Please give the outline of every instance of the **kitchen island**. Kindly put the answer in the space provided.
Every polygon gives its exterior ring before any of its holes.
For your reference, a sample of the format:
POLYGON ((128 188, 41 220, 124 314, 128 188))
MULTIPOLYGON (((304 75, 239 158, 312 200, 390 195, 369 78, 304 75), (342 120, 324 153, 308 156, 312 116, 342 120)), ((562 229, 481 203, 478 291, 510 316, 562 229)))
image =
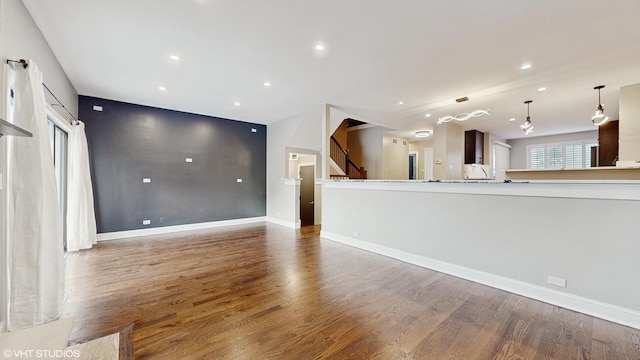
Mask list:
POLYGON ((640 212, 640 181, 629 180, 521 181, 501 182, 488 180, 428 182, 424 181, 326 180, 323 185, 322 237, 442 272, 634 327, 640 329, 640 288, 637 277, 640 248, 640 233, 637 223, 640 212), (566 288, 549 285, 549 276, 566 280, 566 288))

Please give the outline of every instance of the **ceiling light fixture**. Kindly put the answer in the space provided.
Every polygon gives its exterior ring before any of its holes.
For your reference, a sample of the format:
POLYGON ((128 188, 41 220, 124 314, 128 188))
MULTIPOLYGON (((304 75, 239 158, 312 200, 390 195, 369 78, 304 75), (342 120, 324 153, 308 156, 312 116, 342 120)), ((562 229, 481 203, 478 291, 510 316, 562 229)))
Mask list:
POLYGON ((427 118, 432 116, 430 115, 432 114, 429 113, 425 114, 426 119, 427 118))
POLYGON ((162 91, 166 91, 166 87, 162 86, 158 86, 158 90, 162 91))
MULTIPOLYGON (((479 117, 487 115, 492 115, 489 113, 489 109, 485 110, 477 110, 470 112, 465 112, 459 113, 454 116, 446 116, 439 118, 437 124, 441 124, 455 120, 456 121, 465 121, 475 117, 479 117)), ((470 99, 467 97, 457 98, 456 101, 458 103, 465 102, 470 99)))
POLYGON ((606 86, 602 85, 594 87, 594 90, 598 90, 598 106, 594 116, 592 118, 593 125, 600 126, 604 124, 609 120, 608 116, 605 116, 604 113, 603 104, 601 103, 600 90, 606 86))
POLYGON ((322 51, 320 50, 324 50, 325 46, 323 45, 325 44, 319 43, 315 45, 315 50, 322 51))
POLYGON ((537 89, 538 92, 542 92, 547 90, 547 88, 545 87, 541 87, 537 89))
POLYGON ((269 82, 264 82, 264 86, 266 87, 270 87, 271 85, 271 83, 269 82))
POLYGON ((511 122, 517 120, 514 118, 510 118, 509 121, 511 122))
POLYGON ((526 63, 524 64, 520 67, 522 71, 523 70, 527 70, 532 68, 532 65, 530 63, 526 63))
POLYGON ((416 131, 415 133, 415 137, 417 137, 421 138, 430 136, 431 132, 427 130, 423 130, 425 131, 416 131))
POLYGON ((175 61, 179 61, 180 59, 180 57, 178 55, 172 54, 168 56, 171 57, 169 58, 175 61))
POLYGON ((240 102, 236 101, 235 103, 234 101, 234 106, 240 106, 240 102))
POLYGON ((532 103, 532 100, 528 100, 523 103, 527 104, 527 117, 525 122, 522 126, 521 124, 520 127, 525 133, 525 135, 527 135, 532 132, 534 127, 531 123, 531 119, 529 113, 529 104, 532 103))
POLYGON ((404 104, 403 101, 399 101, 398 104, 399 105, 403 105, 404 104))

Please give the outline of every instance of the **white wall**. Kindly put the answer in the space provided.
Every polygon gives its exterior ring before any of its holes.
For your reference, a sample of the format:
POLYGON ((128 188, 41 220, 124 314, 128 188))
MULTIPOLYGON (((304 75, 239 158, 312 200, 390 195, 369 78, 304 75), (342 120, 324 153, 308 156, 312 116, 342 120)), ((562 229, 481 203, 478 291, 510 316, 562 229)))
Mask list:
POLYGON ((316 177, 322 178, 323 167, 321 163, 322 140, 323 108, 319 106, 307 112, 267 125, 267 217, 272 221, 291 227, 298 227, 300 222, 299 211, 299 182, 286 180, 289 176, 289 152, 317 154, 316 177))
POLYGON ((316 156, 314 155, 293 153, 297 155, 295 160, 289 159, 289 163, 288 178, 300 178, 300 166, 306 166, 310 165, 312 166, 316 166, 316 156))
POLYGON ((409 143, 406 139, 390 134, 384 134, 382 139, 383 143, 383 166, 384 168, 383 179, 396 180, 407 180, 409 173, 408 159, 409 153, 409 143))
POLYGON ((640 206, 640 184, 516 184, 422 183, 409 181, 405 183, 370 182, 366 183, 325 182, 322 236, 376 252, 532 297, 640 328, 640 289, 637 285, 637 255, 640 251, 636 224, 640 206), (609 191, 629 195, 628 200, 565 198, 578 189, 597 197, 609 191), (567 288, 560 288, 546 284, 549 275, 567 279, 567 288), (475 194, 463 194, 469 190, 476 190, 475 194), (554 197, 543 193, 550 189, 554 197), (521 194, 508 193, 515 189, 521 194), (543 196, 534 196, 540 190, 543 196), (439 192, 450 187, 449 192, 439 192))
POLYGON ((619 161, 640 161, 640 83, 634 85, 626 86, 620 88, 619 127, 619 161))
MULTIPOLYGON (((35 24, 21 0, 0 0, 0 59, 4 65, 6 59, 18 60, 23 59, 31 59, 36 62, 44 77, 44 82, 73 115, 77 118, 78 104, 78 95, 42 34, 35 24)), ((69 119, 66 111, 54 108, 64 118, 69 119)), ((54 103, 53 100, 45 90, 48 103, 54 103)))
POLYGON ((589 140, 598 140, 598 132, 596 128, 592 131, 581 132, 557 135, 534 137, 527 137, 518 139, 508 140, 507 143, 512 146, 511 153, 511 169, 526 169, 527 165, 526 161, 527 157, 526 149, 528 145, 542 144, 547 143, 556 143, 589 140))
POLYGON ((446 179, 451 180, 456 180, 463 179, 464 151, 464 131, 461 126, 451 123, 447 123, 447 134, 446 147, 447 151, 446 156, 446 179))
POLYGON ((368 179, 382 179, 384 176, 384 167, 383 138, 384 132, 388 129, 380 127, 367 127, 357 130, 348 130, 348 145, 349 155, 358 166, 363 166, 367 172, 368 179))
POLYGON ((458 180, 463 178, 464 150, 464 132, 459 125, 452 123, 446 123, 438 125, 434 129, 433 141, 434 149, 434 179, 439 180, 458 180))

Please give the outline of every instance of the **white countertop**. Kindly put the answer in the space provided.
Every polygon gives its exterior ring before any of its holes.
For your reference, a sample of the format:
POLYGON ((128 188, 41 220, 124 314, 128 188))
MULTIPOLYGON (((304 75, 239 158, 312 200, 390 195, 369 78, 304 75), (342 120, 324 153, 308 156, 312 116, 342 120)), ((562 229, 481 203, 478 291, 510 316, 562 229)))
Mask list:
POLYGON ((408 192, 424 192, 508 196, 541 197, 597 199, 610 199, 640 201, 640 181, 634 180, 566 180, 508 181, 484 180, 459 180, 437 181, 407 180, 324 180, 324 186, 328 188, 337 188, 357 190, 397 191, 408 192))

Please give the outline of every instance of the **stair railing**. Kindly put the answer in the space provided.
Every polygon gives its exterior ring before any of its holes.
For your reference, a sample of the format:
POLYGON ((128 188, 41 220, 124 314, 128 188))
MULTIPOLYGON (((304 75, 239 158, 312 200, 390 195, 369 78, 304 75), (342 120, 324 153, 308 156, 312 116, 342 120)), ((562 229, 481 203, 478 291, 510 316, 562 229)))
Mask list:
POLYGON ((367 171, 362 167, 358 167, 350 158, 349 160, 348 151, 342 148, 335 138, 332 135, 330 145, 330 157, 350 179, 367 179, 367 171))

